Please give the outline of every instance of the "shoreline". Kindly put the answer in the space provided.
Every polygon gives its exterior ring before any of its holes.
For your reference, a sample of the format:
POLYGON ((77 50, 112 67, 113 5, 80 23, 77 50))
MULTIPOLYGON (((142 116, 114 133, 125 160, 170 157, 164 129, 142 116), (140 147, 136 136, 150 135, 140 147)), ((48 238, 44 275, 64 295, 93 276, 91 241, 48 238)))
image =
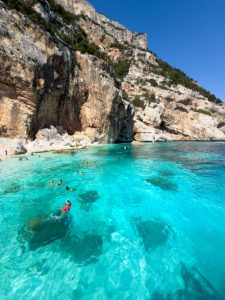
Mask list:
MULTIPOLYGON (((45 142, 45 144, 36 145, 32 148, 32 144, 36 142, 36 140, 30 141, 26 144, 27 143, 19 143, 18 138, 13 139, 11 138, 0 138, 0 161, 6 160, 10 158, 17 157, 22 157, 31 156, 34 154, 40 154, 52 152, 53 153, 64 154, 69 153, 67 154, 72 154, 77 151, 85 149, 90 147, 94 147, 111 144, 111 143, 106 143, 92 142, 74 145, 64 145, 59 142, 59 143, 48 142, 48 146, 45 142), (5 149, 1 150, 4 145, 6 145, 6 140, 11 142, 5 147, 5 149), (5 150, 7 151, 7 155, 3 154, 5 150), (18 149, 18 145, 22 147, 18 149), (16 150, 19 153, 15 153, 16 150), (4 143, 1 141, 4 140, 4 143)), ((206 143, 204 142, 213 143, 225 143, 225 140, 178 140, 156 141, 140 142, 135 140, 129 143, 125 142, 119 144, 131 144, 135 146, 139 146, 147 144, 162 143, 179 142, 184 143, 189 142, 193 142, 206 143)), ((118 143, 113 143, 114 145, 118 143)))
MULTIPOLYGON (((0 159, 1 161, 9 159, 15 157, 22 157, 31 156, 34 154, 40 154, 52 152, 53 153, 65 153, 71 154, 76 151, 85 149, 89 147, 94 146, 100 145, 101 144, 91 143, 93 144, 74 146, 62 146, 52 145, 43 149, 44 148, 37 149, 39 148, 30 149, 27 151, 23 153, 12 153, 10 152, 6 155, 0 154, 0 159)), ((1 138, 0 140, 0 147, 1 145, 1 138)))

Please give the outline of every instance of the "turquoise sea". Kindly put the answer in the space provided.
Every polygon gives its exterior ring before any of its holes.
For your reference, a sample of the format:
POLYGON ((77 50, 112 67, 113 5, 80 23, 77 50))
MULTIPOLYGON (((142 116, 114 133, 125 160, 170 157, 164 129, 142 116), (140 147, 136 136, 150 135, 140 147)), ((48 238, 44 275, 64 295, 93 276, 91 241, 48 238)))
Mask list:
POLYGON ((16 157, 0 162, 0 299, 15 300, 25 299, 50 300, 84 299, 91 300, 117 299, 164 300, 190 300, 225 299, 225 143, 191 142, 169 142, 140 145, 112 145, 93 147, 70 154, 60 154, 48 153, 31 156, 21 161, 16 157), (73 203, 70 213, 61 218, 56 213, 68 198, 73 203), (52 178, 56 184, 62 178, 63 185, 47 187, 52 178), (74 189, 66 191, 66 185, 74 189))

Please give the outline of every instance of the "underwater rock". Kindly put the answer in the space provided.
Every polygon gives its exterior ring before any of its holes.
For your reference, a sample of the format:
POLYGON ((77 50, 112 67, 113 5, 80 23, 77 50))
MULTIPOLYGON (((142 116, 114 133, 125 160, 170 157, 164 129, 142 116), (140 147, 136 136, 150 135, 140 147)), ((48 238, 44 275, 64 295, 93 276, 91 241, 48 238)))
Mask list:
POLYGON ((83 233, 83 234, 78 236, 78 235, 70 237, 71 236, 66 236, 62 241, 62 249, 66 252, 71 255, 75 262, 79 264, 88 264, 96 262, 99 256, 102 254, 103 250, 102 248, 103 244, 103 238, 101 235, 92 233, 83 233))
POLYGON ((100 197, 100 196, 97 191, 91 190, 93 191, 88 191, 84 193, 79 195, 80 200, 81 204, 80 207, 85 210, 88 211, 92 208, 93 203, 95 203, 100 197))
POLYGON ((28 224, 28 228, 34 231, 36 231, 41 230, 41 229, 45 224, 47 221, 47 217, 45 216, 42 216, 38 217, 34 217, 28 224))
POLYGON ((55 154, 68 154, 75 155, 77 152, 74 151, 74 149, 59 149, 61 150, 56 150, 52 152, 55 154))
POLYGON ((100 197, 100 196, 97 191, 91 190, 93 191, 89 191, 79 195, 79 196, 82 200, 82 202, 87 203, 93 203, 97 201, 100 197))
POLYGON ((218 292, 213 286, 196 268, 192 268, 190 269, 183 263, 181 263, 181 270, 180 272, 185 288, 186 289, 182 290, 183 295, 186 290, 186 295, 190 297, 186 299, 197 299, 202 300, 209 299, 214 300, 219 299, 217 300, 222 299, 219 294, 218 292))
POLYGON ((12 183, 8 185, 7 185, 5 189, 4 190, 4 194, 8 194, 15 193, 19 192, 20 190, 21 189, 19 184, 17 183, 12 183))
POLYGON ((175 173, 173 171, 167 170, 160 170, 159 173, 161 176, 170 177, 176 176, 175 175, 175 173))
POLYGON ((111 242, 112 234, 115 230, 115 228, 111 221, 107 219, 103 219, 99 216, 88 216, 85 220, 81 220, 76 226, 75 231, 71 232, 70 234, 63 237, 58 244, 58 249, 55 250, 61 252, 59 253, 65 252, 65 256, 69 255, 68 256, 78 264, 86 265, 88 264, 95 263, 103 253, 103 245, 111 242))
POLYGON ((167 241, 169 236, 170 230, 169 226, 164 222, 160 220, 156 220, 152 221, 150 220, 146 221, 142 221, 136 220, 135 223, 138 233, 146 250, 146 251, 153 250, 154 250, 159 247, 165 245, 167 241))
POLYGON ((160 176, 156 176, 154 177, 153 177, 146 179, 146 182, 151 184, 164 190, 174 191, 179 187, 174 183, 172 182, 168 179, 164 177, 160 176))
POLYGON ((207 300, 224 300, 224 298, 212 285, 203 275, 201 275, 199 271, 194 268, 192 270, 188 269, 182 262, 180 274, 183 280, 184 288, 179 289, 175 293, 171 292, 167 293, 156 291, 152 294, 151 300, 207 300))
POLYGON ((50 216, 42 216, 33 218, 28 224, 21 229, 19 233, 20 237, 20 241, 23 240, 28 243, 29 250, 35 250, 38 248, 49 244, 65 235, 69 231, 72 221, 72 217, 69 215, 64 215, 60 216, 56 214, 54 216, 53 214, 50 216))
POLYGON ((154 291, 151 297, 151 300, 165 300, 166 299, 171 300, 168 296, 167 298, 168 295, 165 296, 167 297, 162 296, 164 295, 157 291, 154 291))

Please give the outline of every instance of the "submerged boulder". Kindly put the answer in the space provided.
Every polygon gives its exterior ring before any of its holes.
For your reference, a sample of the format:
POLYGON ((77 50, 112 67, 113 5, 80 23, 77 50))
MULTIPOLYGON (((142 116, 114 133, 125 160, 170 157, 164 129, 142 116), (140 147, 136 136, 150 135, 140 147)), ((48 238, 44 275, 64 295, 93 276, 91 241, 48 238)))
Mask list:
POLYGON ((154 250, 159 247, 165 245, 169 237, 170 229, 169 227, 164 221, 160 220, 149 220, 145 221, 139 220, 135 220, 135 225, 138 232, 139 236, 146 251, 154 250))
POLYGON ((164 190, 174 191, 178 188, 176 184, 169 180, 169 179, 162 176, 154 176, 152 177, 151 177, 147 179, 146 180, 147 183, 151 183, 150 184, 160 188, 164 190))
POLYGON ((85 210, 88 211, 92 208, 93 203, 95 203, 100 197, 99 193, 97 191, 93 190, 89 191, 88 191, 79 195, 80 201, 80 207, 85 210))
POLYGON ((53 214, 49 216, 41 216, 35 217, 26 225, 22 228, 19 234, 22 239, 28 243, 29 250, 35 250, 38 248, 49 244, 65 235, 69 230, 72 220, 70 215, 53 214))

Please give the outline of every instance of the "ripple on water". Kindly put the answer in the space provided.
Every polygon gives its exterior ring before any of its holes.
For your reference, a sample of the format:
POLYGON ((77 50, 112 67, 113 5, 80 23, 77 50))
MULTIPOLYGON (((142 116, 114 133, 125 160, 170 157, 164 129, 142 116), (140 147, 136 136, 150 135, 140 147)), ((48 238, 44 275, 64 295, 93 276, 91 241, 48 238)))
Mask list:
POLYGON ((147 179, 146 178, 146 182, 151 184, 164 190, 174 191, 177 190, 178 186, 167 178, 162 176, 154 176, 147 179))
POLYGON ((159 247, 165 245, 168 239, 170 231, 170 227, 163 221, 159 219, 152 221, 153 220, 143 221, 142 221, 138 219, 136 220, 135 221, 135 225, 137 229, 139 235, 146 250, 147 251, 154 250, 159 247))

